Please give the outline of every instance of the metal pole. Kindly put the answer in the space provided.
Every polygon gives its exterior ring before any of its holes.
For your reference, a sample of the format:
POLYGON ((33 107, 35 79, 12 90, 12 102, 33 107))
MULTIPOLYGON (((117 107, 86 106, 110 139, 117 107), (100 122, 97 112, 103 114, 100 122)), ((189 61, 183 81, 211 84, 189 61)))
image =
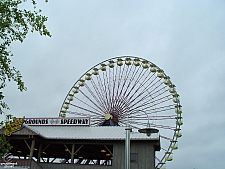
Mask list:
POLYGON ((130 133, 131 129, 128 125, 127 128, 124 130, 126 130, 126 134, 125 147, 125 169, 130 169, 130 133))

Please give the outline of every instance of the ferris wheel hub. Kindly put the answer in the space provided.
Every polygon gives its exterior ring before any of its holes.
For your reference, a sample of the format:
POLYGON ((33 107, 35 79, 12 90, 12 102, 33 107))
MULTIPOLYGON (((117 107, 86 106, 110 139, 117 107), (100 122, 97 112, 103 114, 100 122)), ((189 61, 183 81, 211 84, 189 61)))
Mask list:
POLYGON ((111 114, 107 113, 106 115, 105 113, 105 120, 109 120, 114 118, 113 117, 111 114))

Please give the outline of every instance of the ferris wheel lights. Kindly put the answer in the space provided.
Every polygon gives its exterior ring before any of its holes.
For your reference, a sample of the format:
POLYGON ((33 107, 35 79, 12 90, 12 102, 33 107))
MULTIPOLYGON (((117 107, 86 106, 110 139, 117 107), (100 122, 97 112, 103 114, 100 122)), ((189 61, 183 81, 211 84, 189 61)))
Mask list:
POLYGON ((182 113, 182 110, 181 109, 177 109, 176 108, 175 113, 180 114, 182 113))
POLYGON ((140 62, 138 61, 134 61, 134 65, 136 66, 140 66, 140 62))
POLYGON ((111 68, 115 67, 114 66, 114 63, 110 63, 109 66, 111 68))
POLYGON ((164 74, 163 73, 159 73, 158 72, 157 77, 162 78, 164 78, 164 74))
POLYGON ((182 116, 178 116, 176 117, 174 118, 176 119, 182 119, 182 116))
POLYGON ((125 60, 125 64, 129 66, 130 64, 131 66, 131 58, 126 58, 125 60))
POLYGON ((183 121, 182 120, 178 120, 180 121, 177 121, 177 125, 179 125, 179 126, 183 125, 183 121))
POLYGON ((152 72, 156 72, 157 71, 156 67, 151 67, 150 70, 152 72))
POLYGON ((105 66, 100 68, 102 71, 106 71, 106 67, 105 66))
POLYGON ((177 86, 171 83, 169 87, 173 88, 177 86))
POLYGON ((61 113, 60 117, 61 115, 61 118, 65 118, 66 116, 66 114, 65 113, 61 113))
POLYGON ((173 145, 169 147, 173 150, 177 150, 178 149, 178 145, 173 145))
POLYGON ((131 61, 131 58, 128 57, 124 59, 127 61, 131 61))
POLYGON ((85 80, 91 80, 91 74, 90 73, 86 73, 85 80))
POLYGON ((115 61, 111 60, 110 59, 108 67, 109 66, 111 68, 115 67, 114 66, 114 62, 115 61))
POLYGON ((165 86, 166 85, 167 85, 171 84, 170 80, 166 79, 164 81, 165 86))
POLYGON ((157 72, 161 73, 165 72, 161 69, 158 69, 157 72))
POLYGON ((142 66, 144 69, 149 68, 148 61, 144 60, 142 62, 142 66))
POLYGON ((181 133, 177 133, 175 136, 178 138, 182 137, 182 134, 181 133))
POLYGON ((83 85, 84 87, 84 84, 85 80, 81 79, 80 79, 78 83, 78 85, 82 87, 83 85))
POLYGON ((173 97, 179 97, 179 95, 180 94, 177 93, 173 94, 173 97))
POLYGON ((180 103, 180 99, 178 98, 173 98, 173 102, 176 103, 180 103))
POLYGON ((63 108, 65 109, 69 109, 69 106, 68 105, 64 105, 63 108))
POLYGON ((69 93, 71 94, 67 94, 72 97, 75 95, 73 94, 69 93))
POLYGON ((117 63, 118 66, 122 66, 123 64, 123 62, 118 60, 117 63))
POLYGON ((149 65, 147 64, 142 64, 142 67, 145 69, 149 68, 149 65))
POLYGON ((176 107, 174 108, 181 108, 183 106, 179 104, 174 106, 176 107))
POLYGON ((170 142, 175 143, 179 142, 176 140, 170 140, 170 142))
POLYGON ((107 61, 110 63, 116 63, 112 60, 107 61))
POLYGON ((156 67, 156 65, 152 63, 150 63, 150 67, 156 67))
POLYGON ((86 80, 91 80, 91 77, 90 76, 86 76, 85 79, 86 80))
POLYGON ((68 102, 63 102, 67 105, 70 103, 68 102))
POLYGON ((129 66, 130 64, 131 66, 131 61, 125 61, 125 64, 129 66))
POLYGON ((71 91, 75 94, 78 93, 78 89, 76 89, 74 90, 71 91))
POLYGON ((175 88, 170 88, 169 91, 171 93, 175 93, 176 92, 175 88))
POLYGON ((172 161, 173 159, 173 157, 171 156, 169 156, 164 159, 167 161, 172 161))
POLYGON ((98 69, 99 68, 93 68, 93 70, 92 74, 97 75, 99 74, 98 69))
POLYGON ((66 100, 73 101, 73 97, 68 97, 70 98, 66 98, 68 99, 66 100))
POLYGON ((118 66, 122 66, 123 64, 123 59, 122 58, 118 58, 117 60, 117 64, 118 66))
POLYGON ((79 82, 78 85, 82 87, 83 85, 84 87, 84 82, 79 82))

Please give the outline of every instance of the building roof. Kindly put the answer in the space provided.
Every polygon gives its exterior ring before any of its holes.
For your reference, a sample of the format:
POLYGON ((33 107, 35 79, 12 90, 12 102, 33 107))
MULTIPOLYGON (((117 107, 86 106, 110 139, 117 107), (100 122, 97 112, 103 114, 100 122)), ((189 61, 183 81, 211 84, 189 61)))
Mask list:
MULTIPOLYGON (((47 139, 77 139, 84 140, 82 139, 89 140, 125 140, 126 134, 126 127, 114 126, 88 126, 90 127, 84 126, 34 126, 30 126, 24 125, 24 127, 30 130, 40 136, 47 139)), ((133 140, 159 140, 159 135, 158 133, 154 133, 149 137, 145 134, 137 132, 130 132, 130 139, 133 140)), ((17 135, 17 134, 21 135, 25 132, 19 131, 13 134, 17 135)))

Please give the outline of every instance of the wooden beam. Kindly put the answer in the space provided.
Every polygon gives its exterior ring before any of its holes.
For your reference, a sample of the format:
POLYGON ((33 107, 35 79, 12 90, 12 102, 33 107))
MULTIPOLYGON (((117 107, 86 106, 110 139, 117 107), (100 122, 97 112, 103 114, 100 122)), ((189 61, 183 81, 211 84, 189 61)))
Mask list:
POLYGON ((42 144, 39 145, 38 155, 37 162, 41 162, 40 161, 42 150, 42 144))
POLYGON ((75 152, 74 154, 75 145, 73 144, 72 143, 72 147, 71 158, 71 162, 73 165, 74 161, 74 156, 75 152))
POLYGON ((35 140, 33 138, 32 141, 30 149, 30 154, 29 159, 32 159, 33 155, 34 148, 35 144, 35 140))

